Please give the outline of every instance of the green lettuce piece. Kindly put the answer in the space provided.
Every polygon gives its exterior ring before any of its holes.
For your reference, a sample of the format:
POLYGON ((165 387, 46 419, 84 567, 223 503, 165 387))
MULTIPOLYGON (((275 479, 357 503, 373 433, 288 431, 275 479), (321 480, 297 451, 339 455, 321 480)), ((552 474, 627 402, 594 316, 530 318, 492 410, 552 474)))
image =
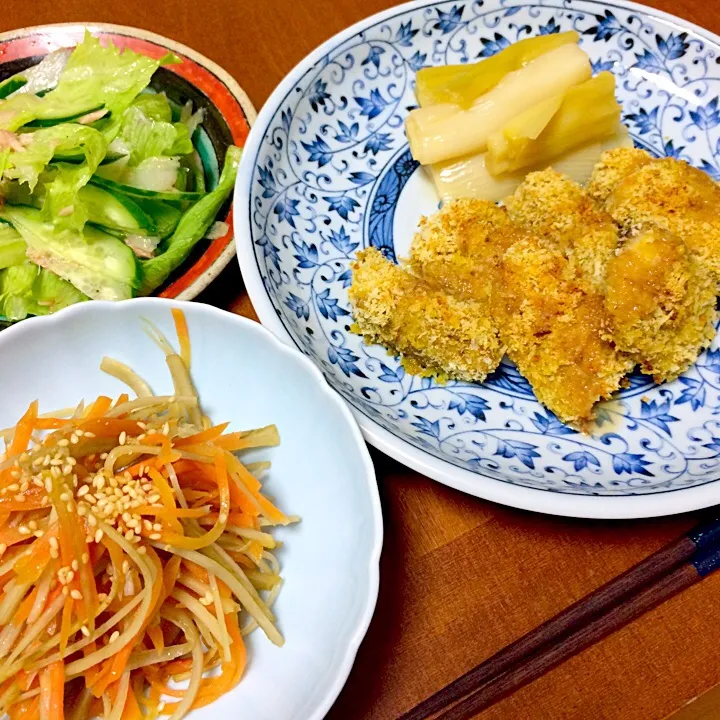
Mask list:
POLYGON ((0 101, 0 129, 14 130, 31 121, 67 120, 101 108, 114 115, 122 113, 139 93, 148 85, 153 74, 161 64, 180 62, 171 52, 159 60, 151 58, 128 49, 122 51, 111 43, 104 46, 86 30, 84 41, 75 47, 62 72, 56 87, 41 98, 31 94, 16 94, 0 101))
POLYGON ((165 93, 143 92, 134 99, 131 106, 139 109, 150 119, 169 123, 172 122, 172 109, 165 93))
POLYGON ((144 160, 153 157, 183 155, 193 152, 193 148, 187 127, 184 123, 173 123, 152 118, 138 105, 132 105, 125 113, 123 117, 123 124, 120 136, 130 150, 130 166, 137 166, 144 160))
POLYGON ((29 315, 45 315, 61 309, 69 305, 89 299, 69 283, 53 273, 29 262, 0 270, 0 314, 12 321, 22 320, 29 315))
POLYGON ((107 150, 107 141, 103 134, 92 127, 69 123, 48 127, 21 136, 27 143, 22 151, 11 151, 6 159, 4 169, 0 177, 7 180, 15 180, 28 185, 31 191, 35 190, 40 175, 46 168, 56 153, 78 151, 85 155, 85 165, 94 172, 104 157, 107 150))
POLYGON ((0 222, 0 268, 5 268, 24 263, 26 259, 26 254, 27 246, 21 235, 10 225, 5 223, 0 222))
POLYGON ((141 286, 138 294, 147 295, 157 289, 186 258, 199 240, 203 238, 214 221, 219 210, 233 189, 242 151, 240 147, 230 146, 227 151, 224 166, 217 186, 183 214, 174 232, 162 248, 162 253, 155 257, 141 262, 141 286))

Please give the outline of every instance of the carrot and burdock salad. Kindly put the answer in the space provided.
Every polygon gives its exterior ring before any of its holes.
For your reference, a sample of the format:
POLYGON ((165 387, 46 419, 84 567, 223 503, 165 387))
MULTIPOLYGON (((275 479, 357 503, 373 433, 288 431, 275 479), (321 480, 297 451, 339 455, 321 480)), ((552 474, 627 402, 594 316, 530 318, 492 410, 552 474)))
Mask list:
POLYGON ((2 432, 7 449, 0 465, 0 714, 7 713, 12 720, 81 720, 92 717, 127 720, 168 715, 175 719, 216 699, 239 682, 247 662, 243 636, 259 626, 273 643, 282 644, 271 607, 282 584, 269 528, 293 522, 263 495, 259 478, 270 463, 243 464, 240 451, 279 444, 275 426, 242 432, 227 432, 228 423, 215 425, 204 415, 190 375, 191 348, 185 318, 179 310, 173 311, 180 349, 178 353, 152 325, 147 329, 165 353, 174 384, 173 396, 155 396, 142 378, 120 362, 105 358, 102 369, 125 380, 137 397, 99 397, 89 404, 43 416, 35 400, 15 426, 2 432))

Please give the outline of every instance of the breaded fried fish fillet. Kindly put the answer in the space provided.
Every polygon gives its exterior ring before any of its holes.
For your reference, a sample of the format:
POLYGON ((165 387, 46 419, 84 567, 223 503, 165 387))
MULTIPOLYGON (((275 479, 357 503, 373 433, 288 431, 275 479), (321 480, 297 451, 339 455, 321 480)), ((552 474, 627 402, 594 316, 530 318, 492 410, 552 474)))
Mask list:
POLYGON ((612 343, 604 339, 605 312, 602 295, 594 291, 578 275, 577 269, 560 250, 551 248, 538 239, 528 239, 517 242, 505 253, 502 264, 501 277, 494 303, 502 340, 507 344, 508 354, 531 384, 538 399, 558 416, 562 421, 581 429, 587 428, 594 416, 595 403, 610 396, 618 388, 623 377, 632 367, 632 362, 618 352, 612 343))
POLYGON ((513 194, 504 201, 510 218, 566 254, 574 256, 586 279, 596 288, 602 287, 606 266, 618 246, 619 236, 611 217, 596 205, 582 187, 566 176, 550 169, 529 174, 513 194))
POLYGON ((608 265, 605 305, 608 312, 612 337, 619 348, 633 355, 645 373, 652 374, 657 383, 674 379, 695 362, 700 351, 709 345, 715 335, 714 324, 717 317, 715 290, 716 286, 711 274, 693 255, 681 239, 651 225, 628 241, 608 265))
MULTIPOLYGON (((710 270, 716 280, 720 280, 720 186, 706 173, 674 158, 661 158, 643 162, 631 172, 620 179, 605 197, 604 207, 627 233, 642 225, 653 224, 680 237, 710 270)), ((603 197, 611 184, 620 174, 619 167, 631 168, 639 163, 637 152, 629 157, 630 150, 615 150, 611 156, 604 155, 600 165, 593 174, 590 187, 597 197, 603 197)))
POLYGON ((526 234, 509 219, 506 209, 488 201, 469 199, 460 199, 444 203, 442 208, 432 216, 421 220, 419 229, 411 244, 409 266, 412 272, 438 288, 443 288, 460 297, 469 297, 485 303, 489 301, 501 258, 506 249, 526 234))
POLYGON ((643 150, 634 148, 617 148, 603 152, 600 159, 593 169, 590 179, 586 187, 586 191, 596 202, 603 203, 622 180, 629 175, 653 161, 652 155, 643 150))
POLYGON ((352 266, 353 278, 348 294, 358 328, 368 342, 378 342, 402 355, 404 364, 410 372, 446 376, 464 380, 481 382, 497 367, 505 352, 486 304, 456 297, 442 290, 435 288, 389 261, 374 247, 360 252, 352 266))

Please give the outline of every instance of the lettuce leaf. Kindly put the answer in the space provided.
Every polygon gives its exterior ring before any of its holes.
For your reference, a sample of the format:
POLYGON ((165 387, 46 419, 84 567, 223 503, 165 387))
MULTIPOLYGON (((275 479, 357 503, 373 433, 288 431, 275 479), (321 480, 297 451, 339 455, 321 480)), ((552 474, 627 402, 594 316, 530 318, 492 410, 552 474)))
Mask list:
POLYGON ((151 117, 144 111, 148 109, 157 116, 157 108, 148 107, 143 108, 139 105, 133 104, 124 114, 122 127, 120 136, 130 150, 129 166, 136 166, 146 159, 154 157, 184 155, 192 152, 193 148, 187 127, 184 123, 173 123, 151 117))
POLYGON ((71 284, 50 271, 28 262, 0 270, 0 314, 12 321, 22 320, 29 315, 43 315, 52 313, 69 305, 89 299, 71 284))
POLYGON ((240 159, 242 155, 242 149, 235 146, 228 146, 224 166, 217 186, 183 214, 173 234, 161 247, 162 253, 151 259, 141 261, 141 270, 142 282, 139 294, 148 295, 158 288, 181 263, 185 260, 199 240, 203 238, 216 219, 216 215, 233 189, 240 159))
POLYGON ((148 85, 153 74, 160 65, 180 61, 171 53, 157 60, 127 49, 122 51, 110 42, 105 47, 87 31, 83 42, 77 45, 70 56, 60 76, 56 87, 41 98, 31 94, 15 94, 0 101, 0 129, 15 130, 32 120, 63 121, 103 107, 113 115, 122 113, 139 93, 148 85))
POLYGON ((107 141, 103 134, 92 127, 69 123, 39 129, 31 133, 27 133, 21 136, 25 146, 22 151, 10 151, 0 178, 10 180, 16 180, 29 186, 30 190, 34 190, 40 176, 57 152, 79 151, 84 154, 87 166, 94 172, 104 157, 107 150, 107 141))

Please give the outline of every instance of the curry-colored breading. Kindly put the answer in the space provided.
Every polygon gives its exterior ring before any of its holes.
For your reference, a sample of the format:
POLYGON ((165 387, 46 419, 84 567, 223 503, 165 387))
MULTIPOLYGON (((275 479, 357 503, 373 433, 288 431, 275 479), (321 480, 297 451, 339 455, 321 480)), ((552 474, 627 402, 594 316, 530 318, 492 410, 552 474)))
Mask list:
POLYGON ((715 334, 714 323, 717 318, 716 305, 716 286, 711 274, 693 255, 681 239, 656 227, 650 226, 628 241, 608 266, 605 306, 608 312, 612 337, 618 347, 632 354, 645 373, 653 375, 656 382, 672 380, 694 363, 700 351, 710 344, 715 334))
POLYGON ((593 170, 589 181, 586 187, 586 191, 596 202, 603 203, 615 188, 624 178, 653 161, 652 156, 645 151, 637 148, 617 148, 604 152, 593 170))
POLYGON ((410 372, 443 376, 464 380, 481 382, 497 367, 505 352, 486 305, 470 300, 457 297, 431 286, 388 260, 376 248, 369 248, 360 252, 352 265, 353 281, 348 293, 357 326, 368 342, 378 342, 402 355, 404 364, 410 372))
MULTIPOLYGON (((641 225, 653 224, 680 237, 712 273, 716 280, 720 280, 720 186, 702 171, 674 158, 663 158, 649 160, 622 178, 605 198, 604 207, 625 232, 629 233, 641 225)), ((620 150, 616 150, 610 161, 604 154, 602 162, 606 169, 598 168, 593 174, 593 187, 609 188, 611 180, 620 174, 617 168, 622 165, 628 168, 633 166, 632 158, 624 161, 620 150)))
POLYGON ((349 294, 357 325, 368 342, 379 342, 401 354, 408 371, 480 382, 497 366, 505 349, 532 386, 538 399, 564 422, 585 431, 591 425, 597 401, 609 398, 636 363, 659 382, 675 378, 687 368, 714 336, 716 282, 720 277, 720 206, 720 188, 702 172, 674 159, 655 160, 642 150, 620 149, 604 153, 586 190, 552 169, 530 173, 502 208, 486 201, 460 200, 446 203, 438 213, 423 219, 413 241, 406 270, 388 261, 375 248, 362 251, 353 265, 353 281, 349 294))
POLYGON ((577 269, 560 250, 551 248, 538 239, 529 239, 515 243, 504 255, 498 292, 495 297, 494 308, 501 330, 501 339, 508 345, 508 354, 531 384, 538 399, 563 421, 581 429, 586 429, 593 421, 595 404, 618 389, 625 374, 632 369, 632 362, 605 339, 603 298, 580 277, 577 269))
POLYGON ((460 297, 468 297, 483 302, 490 301, 493 284, 501 258, 506 249, 526 234, 509 219, 506 209, 488 201, 469 199, 459 199, 445 203, 441 209, 430 217, 423 217, 410 248, 409 268, 412 272, 438 288, 443 288, 460 297))
POLYGON ((596 288, 602 287, 606 267, 618 246, 619 236, 611 217, 594 203, 592 199, 578 183, 548 167, 542 171, 530 173, 513 194, 504 201, 510 218, 528 229, 576 261, 586 279, 596 288))

